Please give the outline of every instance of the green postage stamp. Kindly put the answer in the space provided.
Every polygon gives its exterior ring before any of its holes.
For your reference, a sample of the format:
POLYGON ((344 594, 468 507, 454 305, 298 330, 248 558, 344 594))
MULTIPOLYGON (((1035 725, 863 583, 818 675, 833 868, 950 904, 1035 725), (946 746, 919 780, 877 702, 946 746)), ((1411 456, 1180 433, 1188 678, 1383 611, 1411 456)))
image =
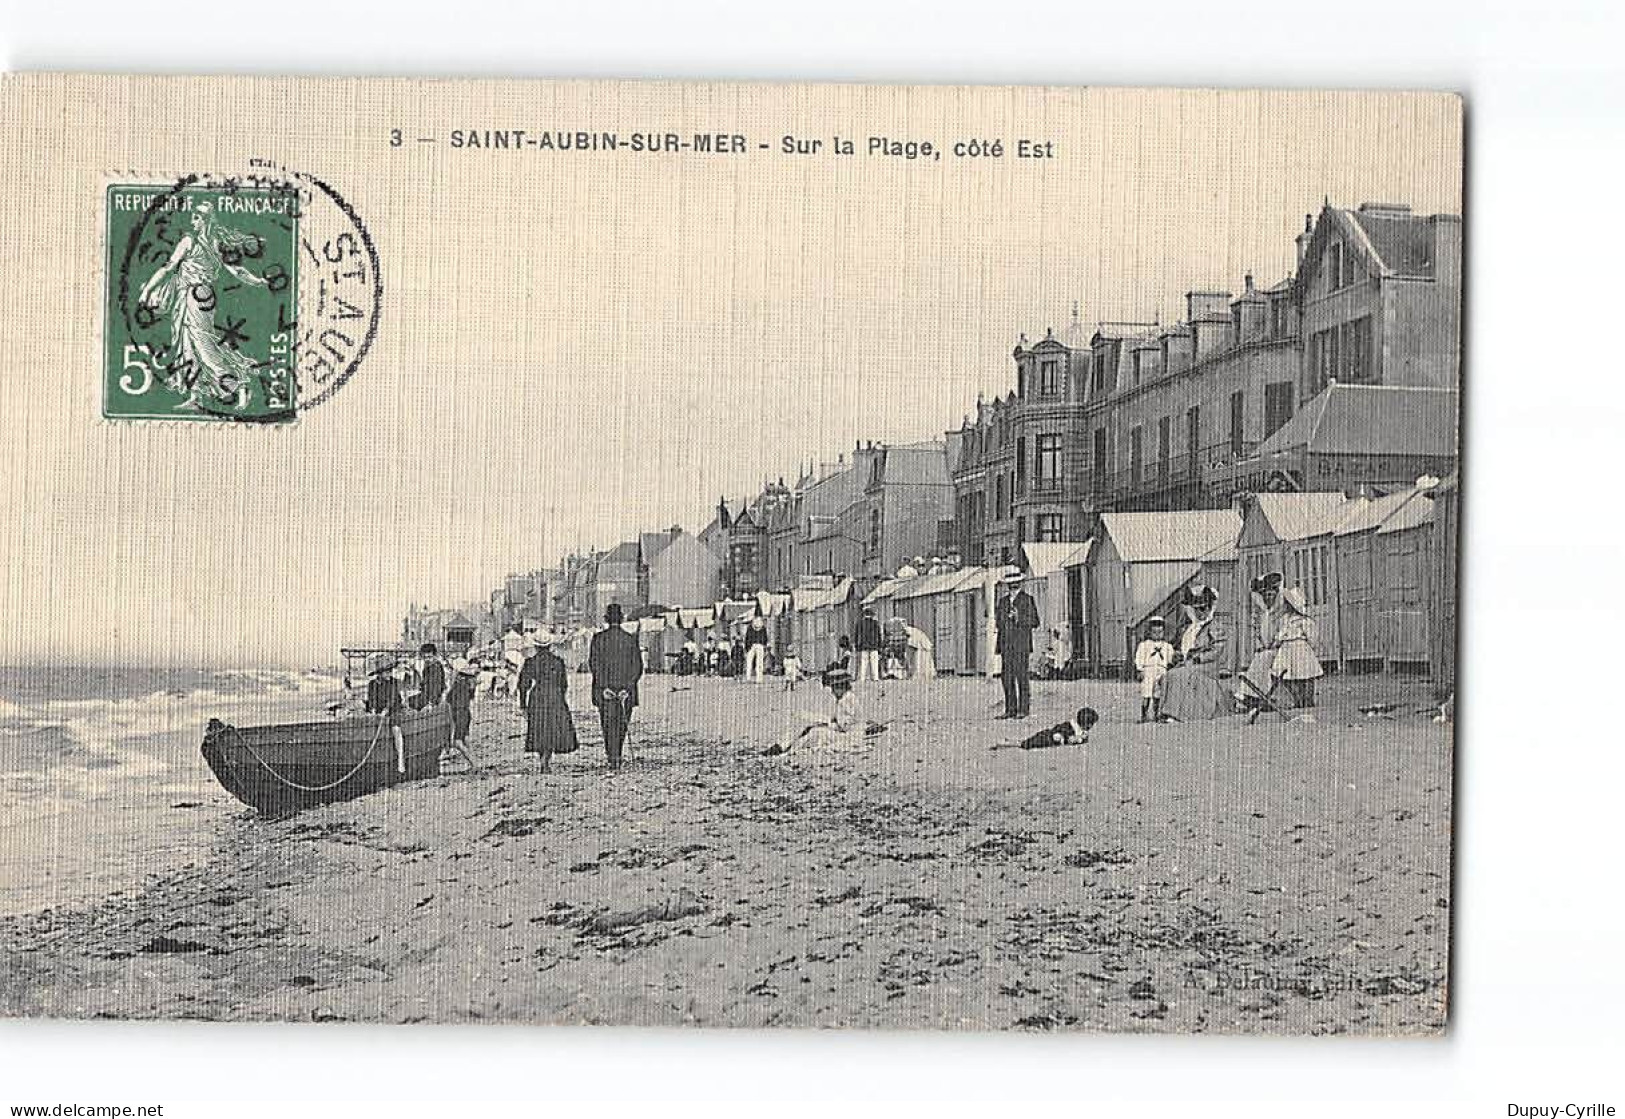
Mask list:
POLYGON ((111 419, 178 419, 276 422, 294 419, 299 401, 295 361, 298 297, 299 193, 279 184, 248 186, 231 180, 217 185, 182 179, 180 183, 111 185, 105 193, 107 270, 102 414, 111 419))

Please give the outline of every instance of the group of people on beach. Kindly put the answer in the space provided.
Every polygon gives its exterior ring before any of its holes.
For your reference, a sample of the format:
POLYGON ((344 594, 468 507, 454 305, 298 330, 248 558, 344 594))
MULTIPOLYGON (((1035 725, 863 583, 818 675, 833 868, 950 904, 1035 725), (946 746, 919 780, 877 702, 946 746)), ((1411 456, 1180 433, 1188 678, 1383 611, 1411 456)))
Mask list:
MULTIPOLYGON (((505 667, 485 665, 480 657, 452 657, 448 687, 447 667, 434 644, 424 643, 414 664, 387 653, 376 654, 368 665, 369 679, 363 710, 382 717, 392 730, 399 772, 406 772, 403 725, 409 712, 426 710, 447 703, 453 728, 448 749, 474 767, 468 748, 473 700, 483 678, 505 667)), ((574 718, 566 702, 568 669, 552 648, 562 639, 547 630, 524 635, 517 649, 519 663, 514 691, 525 720, 524 751, 540 755, 542 772, 548 772, 553 755, 575 752, 579 747, 574 718)), ((611 604, 604 613, 605 627, 593 635, 589 646, 588 669, 592 677, 592 700, 598 711, 609 769, 621 769, 630 721, 639 701, 638 684, 643 672, 643 657, 636 638, 623 627, 624 615, 619 604, 611 604)))
MULTIPOLYGON (((808 671, 793 645, 776 654, 766 618, 759 613, 751 617, 739 638, 731 638, 726 631, 708 633, 702 643, 695 634, 687 637, 675 658, 674 671, 677 675, 736 677, 751 682, 764 682, 770 674, 780 675, 789 689, 807 677, 808 671)), ((882 625, 873 608, 864 608, 853 635, 838 638, 837 661, 858 680, 903 679, 935 679, 934 645, 927 633, 898 616, 882 625)))
POLYGON ((1249 662, 1231 690, 1220 681, 1219 666, 1227 641, 1217 622, 1217 595, 1212 587, 1192 584, 1185 589, 1181 608, 1185 621, 1176 646, 1168 640, 1167 621, 1158 615, 1148 619, 1146 636, 1135 649, 1134 666, 1140 676, 1141 722, 1194 721, 1267 707, 1279 710, 1278 691, 1289 706, 1307 709, 1315 705, 1315 680, 1325 673, 1315 651, 1318 629, 1301 588, 1282 589, 1283 575, 1271 572, 1253 580, 1249 589, 1256 625, 1249 662))
MULTIPOLYGON (((1140 679, 1140 722, 1186 722, 1267 708, 1315 706, 1314 681, 1324 673, 1314 648, 1319 632, 1300 588, 1282 590, 1283 576, 1271 572, 1252 581, 1249 588, 1256 626, 1248 666, 1227 688, 1219 668, 1228 639, 1218 623, 1218 595, 1212 587, 1193 584, 1184 589, 1181 605, 1184 623, 1174 643, 1166 619, 1152 616, 1132 660, 1140 679)), ((863 718, 854 682, 900 678, 931 679, 936 675, 931 640, 900 617, 884 628, 873 609, 865 607, 851 636, 839 637, 834 660, 816 673, 834 700, 830 714, 806 717, 800 730, 766 751, 774 755, 798 749, 844 750, 858 747, 885 728, 863 718)), ((364 710, 385 717, 393 733, 398 767, 405 772, 402 724, 407 712, 447 704, 453 721, 450 750, 472 763, 467 749, 473 697, 493 667, 460 655, 443 664, 434 644, 423 644, 415 666, 384 655, 371 665, 364 710)), ((552 757, 579 749, 574 719, 566 701, 569 668, 553 649, 562 639, 546 629, 523 635, 508 655, 518 672, 513 689, 525 719, 524 750, 540 757, 542 772, 549 772, 552 757)), ((622 607, 611 603, 589 645, 588 668, 610 770, 619 770, 645 664, 637 636, 624 629, 622 607)), ((1035 601, 1017 576, 1000 588, 994 615, 1004 708, 998 719, 1030 718, 1035 632, 1041 625, 1035 601)), ((734 675, 734 657, 744 680, 764 681, 772 654, 766 620, 758 614, 747 624, 742 642, 709 639, 703 649, 690 637, 679 656, 679 671, 734 675)), ((1029 749, 1084 743, 1100 715, 1087 705, 1063 722, 1010 745, 1029 749)), ((1044 659, 1052 675, 1062 675, 1070 659, 1070 645, 1057 632, 1044 659)), ((806 675, 792 649, 777 664, 791 688, 806 675)))

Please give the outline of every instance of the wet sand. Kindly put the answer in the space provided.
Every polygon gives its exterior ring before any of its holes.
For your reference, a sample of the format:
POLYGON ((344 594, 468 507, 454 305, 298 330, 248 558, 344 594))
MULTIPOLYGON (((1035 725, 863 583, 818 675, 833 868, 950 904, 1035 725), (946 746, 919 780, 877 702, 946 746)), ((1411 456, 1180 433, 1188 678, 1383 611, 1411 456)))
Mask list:
MULTIPOLYGON (((19 1016, 398 1022, 504 1021, 581 1024, 1430 1034, 1444 1027, 1448 952, 1452 730, 1417 714, 1367 720, 1355 708, 1370 701, 1422 701, 1423 687, 1379 676, 1327 684, 1316 723, 1260 719, 1141 727, 1131 684, 1037 683, 1032 721, 997 721, 997 682, 969 679, 859 685, 869 715, 891 728, 858 754, 762 756, 761 750, 828 697, 816 687, 657 677, 647 680, 625 771, 607 775, 595 715, 578 712, 583 747, 544 776, 520 749, 518 712, 504 699, 477 701, 474 752, 480 767, 268 823, 243 810, 208 861, 90 907, 0 919, 0 1013, 19 1016), (1031 752, 988 749, 1057 720, 1083 702, 1104 715, 1088 746, 1031 752)), ((572 702, 585 702, 583 677, 572 677, 572 702)))

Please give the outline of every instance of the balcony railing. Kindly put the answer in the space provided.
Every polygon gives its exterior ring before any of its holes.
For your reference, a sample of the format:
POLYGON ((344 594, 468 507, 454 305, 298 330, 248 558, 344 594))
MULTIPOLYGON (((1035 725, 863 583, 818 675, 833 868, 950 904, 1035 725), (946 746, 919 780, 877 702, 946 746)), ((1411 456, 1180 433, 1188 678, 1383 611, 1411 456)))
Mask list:
POLYGON ((1130 496, 1147 494, 1199 482, 1208 471, 1245 457, 1257 446, 1257 442, 1242 442, 1238 451, 1230 441, 1203 447, 1194 457, 1187 452, 1162 460, 1155 460, 1142 464, 1137 472, 1131 468, 1110 471, 1102 475, 1091 474, 1084 484, 1084 492, 1095 502, 1104 503, 1120 500, 1130 496))

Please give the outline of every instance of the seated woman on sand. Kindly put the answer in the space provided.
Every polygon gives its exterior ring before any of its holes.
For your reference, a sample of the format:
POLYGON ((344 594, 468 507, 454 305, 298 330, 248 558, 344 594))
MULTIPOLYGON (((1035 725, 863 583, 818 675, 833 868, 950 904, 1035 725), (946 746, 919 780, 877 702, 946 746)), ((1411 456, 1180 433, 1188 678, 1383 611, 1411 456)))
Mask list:
POLYGON ((1217 679, 1218 666, 1228 638, 1216 621, 1217 595, 1211 586, 1191 585, 1186 590, 1181 608, 1186 622, 1178 641, 1179 663, 1167 672, 1162 681, 1161 717, 1175 721, 1213 719, 1232 712, 1234 708, 1232 697, 1217 679))
POLYGON ((765 751, 770 757, 791 751, 846 752, 864 748, 866 738, 884 729, 883 725, 869 723, 863 718, 857 697, 852 687, 852 677, 845 671, 831 670, 823 673, 823 680, 835 701, 833 712, 827 717, 804 716, 809 722, 802 730, 765 751))

